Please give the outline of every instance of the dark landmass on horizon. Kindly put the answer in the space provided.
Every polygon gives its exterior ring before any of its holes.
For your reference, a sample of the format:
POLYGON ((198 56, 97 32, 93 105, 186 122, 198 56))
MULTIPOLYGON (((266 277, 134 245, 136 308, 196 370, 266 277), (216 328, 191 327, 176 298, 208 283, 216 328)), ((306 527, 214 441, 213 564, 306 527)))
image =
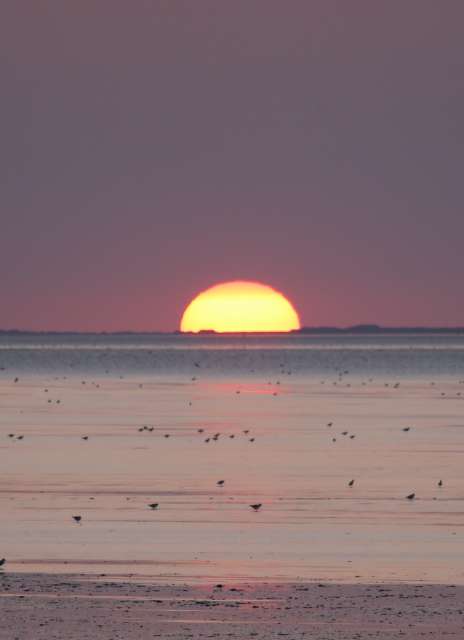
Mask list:
POLYGON ((315 333, 344 334, 348 333, 363 334, 393 333, 392 334, 404 333, 408 334, 413 333, 464 333, 464 327, 429 327, 425 326, 405 327, 400 326, 396 327, 384 327, 380 325, 370 324, 361 324, 348 327, 333 327, 329 326, 315 327, 304 327, 293 332, 299 334, 313 334, 315 333))
POLYGON ((189 332, 183 332, 179 330, 169 331, 79 331, 40 331, 13 329, 0 329, 0 336, 66 336, 79 335, 102 336, 143 335, 168 335, 205 336, 233 336, 256 335, 309 335, 332 334, 336 335, 351 334, 365 335, 380 334, 460 334, 464 333, 464 327, 441 327, 411 326, 386 327, 374 324, 360 324, 347 327, 326 326, 312 327, 306 327, 288 332, 240 332, 220 333, 213 330, 203 330, 197 333, 189 332))

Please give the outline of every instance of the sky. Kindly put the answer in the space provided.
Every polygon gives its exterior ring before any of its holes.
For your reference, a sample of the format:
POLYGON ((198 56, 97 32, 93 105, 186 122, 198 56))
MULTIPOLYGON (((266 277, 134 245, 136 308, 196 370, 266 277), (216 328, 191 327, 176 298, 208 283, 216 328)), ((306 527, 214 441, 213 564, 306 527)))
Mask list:
POLYGON ((460 0, 200 0, 78 0, 1 0, 0 11, 0 328, 47 330, 176 330, 185 307, 197 293, 218 282, 238 279, 260 281, 281 290, 295 304, 304 325, 347 325, 369 322, 391 325, 464 325, 464 37, 464 3, 460 0))

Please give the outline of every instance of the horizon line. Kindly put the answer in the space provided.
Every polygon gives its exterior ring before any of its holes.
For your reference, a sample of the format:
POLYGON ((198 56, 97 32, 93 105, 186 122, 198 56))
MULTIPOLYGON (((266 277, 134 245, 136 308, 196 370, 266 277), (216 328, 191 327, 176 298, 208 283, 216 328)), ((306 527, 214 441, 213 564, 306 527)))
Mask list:
POLYGON ((169 331, 153 330, 146 330, 140 331, 127 329, 123 330, 44 330, 22 329, 11 328, 7 329, 0 329, 0 336, 9 335, 91 335, 100 336, 133 335, 164 335, 171 336, 175 335, 196 336, 202 337, 209 336, 278 335, 282 336, 289 335, 327 333, 360 333, 364 334, 377 333, 464 333, 464 326, 397 325, 387 326, 369 323, 344 326, 321 325, 317 326, 303 326, 298 329, 280 332, 276 331, 270 332, 263 331, 219 332, 212 330, 202 330, 198 332, 184 332, 179 329, 169 331))

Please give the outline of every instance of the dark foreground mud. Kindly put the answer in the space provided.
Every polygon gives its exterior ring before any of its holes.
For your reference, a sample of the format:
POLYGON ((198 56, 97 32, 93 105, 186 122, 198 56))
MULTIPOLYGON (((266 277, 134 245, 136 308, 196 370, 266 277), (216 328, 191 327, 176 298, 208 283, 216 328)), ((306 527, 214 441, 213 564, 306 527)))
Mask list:
POLYGON ((176 585, 130 582, 131 577, 119 580, 103 576, 93 578, 77 575, 5 574, 0 577, 0 639, 5 640, 50 640, 54 639, 81 640, 144 640, 155 638, 178 640, 208 638, 253 639, 309 638, 313 640, 352 640, 373 638, 378 640, 440 638, 464 638, 464 587, 449 585, 380 584, 376 585, 322 584, 225 583, 221 585, 176 585))

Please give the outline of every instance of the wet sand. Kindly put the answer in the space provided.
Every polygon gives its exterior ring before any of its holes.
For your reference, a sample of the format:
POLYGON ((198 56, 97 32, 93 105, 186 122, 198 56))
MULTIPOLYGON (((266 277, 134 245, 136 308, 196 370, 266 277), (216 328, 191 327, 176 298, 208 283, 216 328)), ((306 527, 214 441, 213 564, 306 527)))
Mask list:
POLYGON ((1 640, 49 640, 56 637, 77 640, 97 638, 101 640, 162 638, 176 640, 207 638, 243 638, 274 639, 286 637, 293 639, 306 637, 312 640, 351 640, 369 638, 380 640, 439 638, 462 638, 464 633, 464 587, 455 586, 398 584, 380 585, 343 585, 316 583, 285 584, 224 582, 220 588, 213 584, 199 586, 146 584, 110 580, 103 576, 93 580, 84 575, 10 574, 0 578, 1 589, 0 600, 2 622, 0 636, 1 640))

